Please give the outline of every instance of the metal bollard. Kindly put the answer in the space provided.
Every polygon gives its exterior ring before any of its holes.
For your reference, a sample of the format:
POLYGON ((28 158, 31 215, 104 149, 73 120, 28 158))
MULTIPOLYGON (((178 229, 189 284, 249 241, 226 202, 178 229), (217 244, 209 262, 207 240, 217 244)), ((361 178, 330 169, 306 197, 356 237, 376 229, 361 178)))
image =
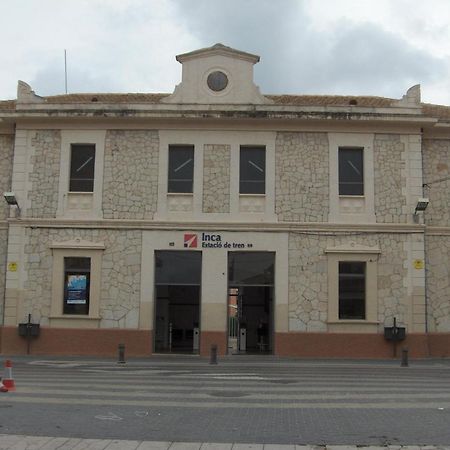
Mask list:
POLYGON ((402 350, 401 363, 401 367, 407 367, 409 366, 408 361, 408 350, 407 348, 403 348, 402 350))
POLYGON ((119 344, 118 347, 118 364, 124 364, 126 363, 125 358, 125 344, 119 344))
POLYGON ((214 365, 218 363, 217 360, 217 346, 216 344, 212 344, 211 347, 210 360, 210 364, 214 364, 214 365))

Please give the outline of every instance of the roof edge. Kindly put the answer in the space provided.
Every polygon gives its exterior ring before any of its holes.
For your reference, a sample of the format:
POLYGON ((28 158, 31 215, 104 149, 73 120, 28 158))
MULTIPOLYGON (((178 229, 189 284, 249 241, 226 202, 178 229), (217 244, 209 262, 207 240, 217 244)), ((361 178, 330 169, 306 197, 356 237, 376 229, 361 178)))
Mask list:
POLYGON ((219 55, 233 57, 245 60, 255 64, 260 61, 260 56, 249 53, 226 46, 220 43, 218 43, 210 47, 200 49, 190 52, 182 54, 176 56, 176 60, 181 63, 192 59, 210 56, 219 55))

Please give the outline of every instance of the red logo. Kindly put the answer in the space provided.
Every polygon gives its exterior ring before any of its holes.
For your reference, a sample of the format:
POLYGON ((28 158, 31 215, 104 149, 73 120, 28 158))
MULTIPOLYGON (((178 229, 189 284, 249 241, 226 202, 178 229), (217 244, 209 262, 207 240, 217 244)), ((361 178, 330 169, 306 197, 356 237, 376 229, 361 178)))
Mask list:
POLYGON ((197 248, 197 242, 198 242, 196 234, 184 234, 184 247, 187 248, 197 248))

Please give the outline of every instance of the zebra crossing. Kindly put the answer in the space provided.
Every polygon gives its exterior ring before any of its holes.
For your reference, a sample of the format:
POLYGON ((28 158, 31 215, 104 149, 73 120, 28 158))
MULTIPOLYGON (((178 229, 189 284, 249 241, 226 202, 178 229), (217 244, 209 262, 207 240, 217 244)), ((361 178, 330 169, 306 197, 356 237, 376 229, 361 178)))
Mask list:
POLYGON ((336 366, 312 366, 290 367, 278 365, 246 367, 245 361, 242 366, 234 365, 212 367, 205 365, 154 367, 149 364, 120 366, 114 365, 76 364, 20 365, 15 371, 17 392, 7 400, 11 402, 92 405, 118 405, 158 407, 167 406, 205 408, 278 408, 282 409, 305 408, 353 408, 383 408, 392 409, 415 408, 450 408, 450 367, 405 369, 393 367, 336 366))
MULTIPOLYGON (((354 444, 440 444, 450 443, 450 364, 425 364, 407 368, 382 363, 319 363, 276 360, 261 362, 242 359, 225 361, 214 367, 199 359, 181 363, 151 359, 120 365, 106 361, 23 361, 13 368, 17 392, 2 395, 0 402, 10 404, 10 418, 0 424, 17 434, 25 432, 13 425, 14 418, 27 411, 43 411, 58 418, 63 414, 66 418, 62 429, 71 432, 70 424, 75 423, 77 429, 83 428, 90 437, 102 437, 99 423, 115 423, 115 428, 106 430, 113 438, 134 438, 134 433, 147 440, 149 429, 152 438, 169 441, 175 436, 181 440, 192 439, 214 442, 245 442, 325 444, 329 443, 354 444), (240 439, 234 439, 238 430, 240 439), (386 427, 387 433, 379 432, 386 427)), ((37 413, 32 416, 37 430, 50 431, 44 417, 37 413)))

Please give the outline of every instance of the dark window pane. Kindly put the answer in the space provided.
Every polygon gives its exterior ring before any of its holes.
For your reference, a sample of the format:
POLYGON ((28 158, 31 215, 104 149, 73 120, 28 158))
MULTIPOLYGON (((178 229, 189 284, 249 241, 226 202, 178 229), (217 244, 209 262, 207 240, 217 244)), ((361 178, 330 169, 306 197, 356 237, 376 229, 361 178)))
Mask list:
POLYGON ((174 146, 169 146, 169 163, 168 186, 168 192, 173 193, 193 193, 194 154, 194 146, 174 146))
POLYGON ((240 194, 265 194, 265 147, 240 147, 240 194))
POLYGON ((201 285, 201 252, 195 251, 155 251, 155 264, 156 268, 155 273, 155 282, 159 285, 175 284, 186 285, 201 285))
POLYGON ((365 319, 365 283, 366 263, 364 262, 352 261, 350 262, 339 262, 339 319, 365 319))
POLYGON ((64 258, 65 268, 65 270, 80 271, 90 271, 90 258, 84 257, 66 257, 68 258, 64 258))
POLYGON ((339 195, 364 195, 364 183, 363 160, 363 148, 339 148, 339 195))
POLYGON ((90 270, 90 258, 80 257, 69 257, 64 259, 65 272, 64 285, 64 297, 63 314, 73 314, 88 315, 89 313, 90 270))
POLYGON ((89 144, 72 144, 71 149, 70 181, 69 188, 70 192, 93 192, 94 188, 95 151, 95 145, 89 144))
POLYGON ((228 273, 230 286, 243 285, 274 285, 274 271, 275 257, 274 253, 268 252, 228 252, 228 273))

